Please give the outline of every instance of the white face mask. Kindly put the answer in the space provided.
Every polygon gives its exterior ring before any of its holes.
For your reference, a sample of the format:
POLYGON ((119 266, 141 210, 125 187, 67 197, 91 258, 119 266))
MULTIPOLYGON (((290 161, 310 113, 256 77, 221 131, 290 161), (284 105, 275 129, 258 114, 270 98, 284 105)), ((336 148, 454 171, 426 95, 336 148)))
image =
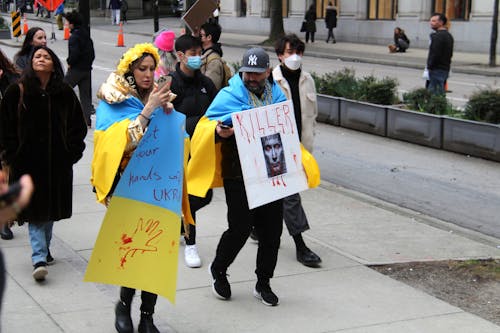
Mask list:
POLYGON ((284 59, 284 63, 288 69, 289 68, 291 70, 298 70, 301 66, 301 58, 299 55, 295 54, 292 55, 284 59))

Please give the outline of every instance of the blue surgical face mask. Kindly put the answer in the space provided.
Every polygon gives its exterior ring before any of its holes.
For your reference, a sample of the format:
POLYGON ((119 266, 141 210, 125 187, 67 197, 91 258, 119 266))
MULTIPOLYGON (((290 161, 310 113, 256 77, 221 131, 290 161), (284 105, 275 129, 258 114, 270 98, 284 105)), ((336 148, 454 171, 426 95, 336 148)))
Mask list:
POLYGON ((189 69, 193 70, 197 70, 200 69, 202 63, 201 56, 190 56, 187 58, 187 62, 186 65, 189 69))

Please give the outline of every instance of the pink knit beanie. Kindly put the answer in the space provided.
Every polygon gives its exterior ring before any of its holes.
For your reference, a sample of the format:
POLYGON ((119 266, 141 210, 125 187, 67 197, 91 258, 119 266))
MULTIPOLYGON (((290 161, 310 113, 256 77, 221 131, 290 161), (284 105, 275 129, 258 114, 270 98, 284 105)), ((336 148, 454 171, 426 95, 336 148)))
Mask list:
POLYGON ((157 48, 163 51, 172 51, 174 47, 175 33, 170 30, 166 30, 162 32, 155 38, 154 43, 157 48))

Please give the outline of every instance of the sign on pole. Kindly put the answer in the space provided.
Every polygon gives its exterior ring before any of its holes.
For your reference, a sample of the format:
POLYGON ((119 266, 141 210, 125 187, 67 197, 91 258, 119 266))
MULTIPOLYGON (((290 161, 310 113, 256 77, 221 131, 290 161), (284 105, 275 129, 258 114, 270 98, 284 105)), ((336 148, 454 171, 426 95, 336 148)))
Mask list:
POLYGON ((21 13, 18 11, 11 13, 12 23, 12 33, 13 37, 20 37, 21 35, 21 13))
POLYGON ((249 208, 251 209, 296 193, 308 189, 307 178, 302 165, 302 157, 299 138, 293 108, 292 101, 278 103, 243 111, 232 114, 232 121, 245 185, 249 208))

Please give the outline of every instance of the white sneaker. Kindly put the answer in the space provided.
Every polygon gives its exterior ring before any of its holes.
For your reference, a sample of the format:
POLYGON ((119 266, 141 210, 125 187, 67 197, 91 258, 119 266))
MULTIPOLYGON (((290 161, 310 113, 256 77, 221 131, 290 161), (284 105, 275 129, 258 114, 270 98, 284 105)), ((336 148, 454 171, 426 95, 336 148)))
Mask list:
POLYGON ((200 259, 196 245, 186 245, 184 250, 185 260, 186 265, 191 268, 196 268, 201 267, 201 259, 200 259))

